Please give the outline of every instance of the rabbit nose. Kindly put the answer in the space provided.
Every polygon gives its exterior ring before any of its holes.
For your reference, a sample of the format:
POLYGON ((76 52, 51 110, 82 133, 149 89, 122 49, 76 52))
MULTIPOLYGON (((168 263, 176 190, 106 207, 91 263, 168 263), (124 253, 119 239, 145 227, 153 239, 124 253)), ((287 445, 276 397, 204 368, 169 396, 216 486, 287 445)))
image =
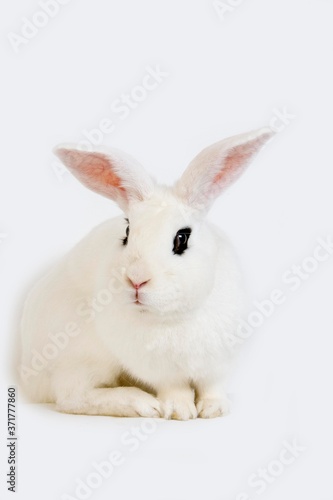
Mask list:
POLYGON ((140 283, 133 282, 130 278, 128 278, 130 282, 134 289, 135 288, 137 290, 143 286, 150 281, 149 279, 140 283))

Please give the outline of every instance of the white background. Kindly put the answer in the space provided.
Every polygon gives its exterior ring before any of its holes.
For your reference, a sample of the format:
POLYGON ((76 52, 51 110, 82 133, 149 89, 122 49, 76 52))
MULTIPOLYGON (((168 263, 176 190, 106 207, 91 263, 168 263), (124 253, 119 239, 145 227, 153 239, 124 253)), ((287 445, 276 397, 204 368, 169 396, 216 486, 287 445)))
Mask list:
POLYGON ((127 500, 135 498, 150 500, 242 500, 262 498, 272 500, 332 500, 332 371, 332 289, 333 255, 293 292, 282 281, 283 273, 313 254, 319 237, 333 236, 332 207, 332 25, 333 5, 330 0, 245 0, 228 4, 241 4, 219 17, 211 0, 153 1, 72 0, 15 53, 7 33, 21 34, 23 16, 31 19, 40 9, 37 0, 19 0, 2 5, 1 22, 2 85, 1 102, 1 210, 0 217, 1 315, 1 489, 8 498, 46 500, 61 499, 66 492, 74 497, 76 478, 84 480, 93 470, 92 461, 101 462, 117 449, 123 453, 124 462, 89 498, 127 500), (121 148, 136 157, 162 182, 173 183, 194 155, 204 147, 224 137, 267 125, 280 109, 294 116, 259 156, 242 179, 214 207, 209 216, 226 230, 238 250, 252 300, 265 300, 276 287, 284 291, 286 299, 245 344, 229 388, 234 405, 231 416, 210 421, 174 422, 158 421, 156 429, 134 452, 120 441, 126 432, 143 421, 137 420, 62 415, 20 402, 18 406, 18 493, 6 492, 6 388, 16 380, 11 371, 13 341, 24 295, 38 276, 100 221, 120 213, 114 204, 84 189, 68 174, 56 176, 52 148, 59 142, 75 142, 84 138, 83 131, 96 128, 103 117, 115 120, 115 131, 104 136, 103 145, 121 148), (170 75, 123 121, 110 108, 113 101, 140 84, 148 66, 157 66, 170 75), (306 449, 260 495, 248 483, 248 478, 277 459, 286 442, 295 440, 306 449))

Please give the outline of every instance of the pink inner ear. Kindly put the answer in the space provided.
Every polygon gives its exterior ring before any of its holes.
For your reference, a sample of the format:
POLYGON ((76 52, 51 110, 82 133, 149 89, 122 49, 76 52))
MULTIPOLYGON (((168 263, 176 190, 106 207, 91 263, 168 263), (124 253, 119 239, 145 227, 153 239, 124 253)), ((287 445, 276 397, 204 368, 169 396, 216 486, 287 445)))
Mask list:
POLYGON ((101 153, 84 153, 77 151, 61 149, 56 152, 61 159, 72 171, 75 176, 90 188, 107 196, 109 195, 109 188, 115 188, 122 193, 123 197, 125 194, 125 188, 121 186, 121 178, 114 172, 111 160, 105 155, 101 153))
POLYGON ((121 186, 121 180, 115 173, 112 168, 112 164, 109 159, 104 155, 100 153, 95 153, 89 155, 84 161, 82 167, 81 166, 83 172, 94 181, 98 181, 105 186, 112 186, 119 189, 125 193, 125 189, 121 186))
POLYGON ((256 144, 257 146, 257 141, 253 142, 249 142, 242 145, 238 145, 230 150, 227 155, 224 159, 222 168, 214 178, 213 183, 225 187, 232 183, 240 176, 247 166, 251 158, 257 151, 256 144))

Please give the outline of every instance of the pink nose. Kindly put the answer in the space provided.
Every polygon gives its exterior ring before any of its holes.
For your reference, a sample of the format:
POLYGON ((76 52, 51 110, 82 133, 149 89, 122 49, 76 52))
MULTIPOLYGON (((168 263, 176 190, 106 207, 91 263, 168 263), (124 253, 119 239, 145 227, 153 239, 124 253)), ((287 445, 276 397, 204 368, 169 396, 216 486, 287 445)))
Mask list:
POLYGON ((149 280, 139 283, 134 283, 130 278, 129 280, 133 287, 137 290, 147 283, 149 280))

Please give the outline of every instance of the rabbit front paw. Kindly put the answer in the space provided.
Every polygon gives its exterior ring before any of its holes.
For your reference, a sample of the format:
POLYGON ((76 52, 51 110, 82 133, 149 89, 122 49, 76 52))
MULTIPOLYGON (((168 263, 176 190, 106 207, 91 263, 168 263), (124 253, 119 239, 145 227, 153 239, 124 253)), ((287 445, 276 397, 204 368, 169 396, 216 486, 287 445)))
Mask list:
POLYGON ((229 400, 225 397, 226 398, 209 398, 201 399, 197 401, 196 406, 198 414, 198 417, 203 418, 214 418, 227 415, 230 411, 230 404, 229 400))
POLYGON ((157 398, 161 401, 162 409, 162 415, 165 419, 186 420, 195 419, 197 416, 197 410, 194 401, 194 392, 190 389, 177 390, 171 391, 163 394, 159 394, 157 398))

